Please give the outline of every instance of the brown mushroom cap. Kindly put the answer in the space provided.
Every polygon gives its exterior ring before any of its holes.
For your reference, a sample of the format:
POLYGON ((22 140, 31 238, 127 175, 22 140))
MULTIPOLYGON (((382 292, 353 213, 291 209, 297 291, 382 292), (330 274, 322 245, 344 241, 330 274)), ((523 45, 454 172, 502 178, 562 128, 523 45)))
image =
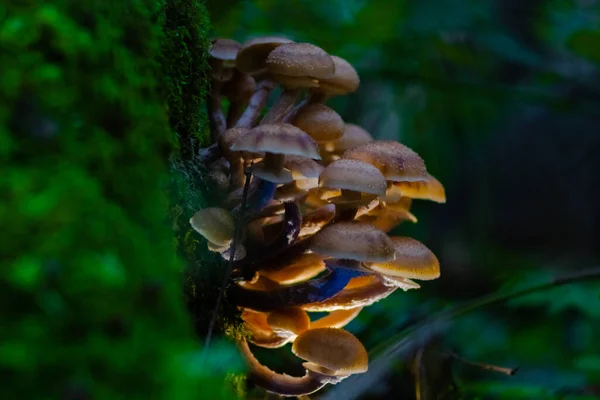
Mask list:
POLYGON ((298 156, 287 155, 284 162, 284 167, 290 170, 293 178, 296 182, 297 186, 302 189, 307 190, 318 186, 318 179, 324 167, 317 162, 310 158, 298 156))
POLYGON ((338 139, 324 144, 325 150, 329 152, 343 153, 345 151, 374 141, 374 138, 365 130, 359 126, 351 123, 346 123, 345 126, 343 135, 338 139))
POLYGON ((360 84, 360 80, 356 71, 352 66, 352 65, 342 58, 331 55, 335 65, 335 73, 333 77, 319 81, 319 91, 324 92, 332 96, 348 94, 357 90, 360 84))
MULTIPOLYGON (((279 46, 268 54, 266 65, 269 73, 277 80, 279 76, 290 78, 312 78, 317 80, 329 78, 333 76, 335 72, 335 66, 333 60, 329 54, 322 49, 314 45, 307 43, 287 43, 279 46)), ((287 84, 291 84, 288 79, 287 84)))
POLYGON ((437 279, 440 275, 440 269, 439 262, 433 252, 420 242, 410 237, 392 237, 391 239, 394 244, 396 251, 396 257, 394 261, 368 263, 367 266, 371 269, 382 274, 392 276, 411 279, 428 280, 437 279))
POLYGON ((319 179, 319 186, 334 189, 350 190, 358 192, 372 194, 381 196, 385 194, 387 186, 387 182, 379 170, 372 165, 359 160, 341 159, 330 163, 322 172, 319 179))
POLYGON ((281 332, 283 333, 288 332, 295 335, 298 335, 307 330, 310 324, 310 319, 305 311, 297 307, 294 307, 286 309, 273 311, 268 314, 267 322, 275 332, 281 332))
POLYGON ((219 138, 219 146, 224 155, 229 157, 237 153, 239 153, 247 160, 263 157, 264 154, 254 152, 242 152, 234 151, 231 149, 234 143, 243 136, 250 132, 250 129, 246 128, 230 128, 223 133, 219 138))
POLYGON ((314 277, 326 269, 323 257, 313 253, 309 253, 302 255, 284 268, 277 270, 260 270, 259 272, 261 276, 265 276, 271 280, 283 285, 289 285, 305 281, 314 277))
POLYGON ((306 157, 313 159, 320 159, 318 147, 312 138, 300 129, 292 125, 283 123, 271 124, 260 125, 252 129, 246 134, 242 136, 231 146, 231 150, 237 151, 263 152, 268 153, 288 155, 294 155, 306 157))
POLYGON ((310 248, 314 253, 327 257, 365 261, 381 262, 394 260, 395 254, 395 249, 394 244, 388 236, 383 232, 366 223, 354 222, 340 222, 325 227, 314 236, 310 248))
POLYGON ((297 337, 292 347, 292 352, 300 358, 337 372, 349 374, 366 372, 368 368, 368 355, 362 343, 352 334, 344 330, 336 328, 319 328, 307 330, 297 337))
POLYGON ((342 137, 344 133, 345 126, 343 121, 339 114, 324 104, 318 103, 310 103, 299 110, 292 120, 291 123, 310 135, 316 142, 325 142, 335 140, 342 137))
POLYGON ((314 372, 321 375, 330 376, 342 376, 349 375, 342 372, 332 370, 324 367, 312 362, 306 362, 302 363, 302 365, 306 370, 314 372))
POLYGON ((424 161, 418 154, 406 146, 394 141, 384 140, 379 141, 374 141, 343 152, 342 158, 360 160, 372 164, 380 170, 387 180, 392 181, 415 181, 422 180, 427 177, 427 173, 424 161))
POLYGON ((431 175, 427 173, 427 177, 423 181, 401 182, 395 182, 392 186, 400 191, 402 195, 410 198, 417 199, 431 200, 440 203, 445 203, 446 199, 445 190, 441 182, 431 175))
POLYGON ((292 43, 293 41, 287 38, 271 36, 265 36, 251 39, 243 43, 237 54, 236 61, 236 65, 237 69, 246 74, 254 75, 264 71, 266 68, 266 60, 269 54, 276 48, 282 44, 287 43, 292 43))
POLYGON ((235 226, 234 219, 228 211, 222 208, 210 207, 197 211, 189 221, 192 228, 208 240, 218 246, 228 246, 232 239, 235 226))
POLYGON ((209 53, 211 57, 217 60, 223 61, 225 66, 230 67, 235 67, 235 62, 238 51, 242 46, 235 40, 222 38, 214 39, 209 53))

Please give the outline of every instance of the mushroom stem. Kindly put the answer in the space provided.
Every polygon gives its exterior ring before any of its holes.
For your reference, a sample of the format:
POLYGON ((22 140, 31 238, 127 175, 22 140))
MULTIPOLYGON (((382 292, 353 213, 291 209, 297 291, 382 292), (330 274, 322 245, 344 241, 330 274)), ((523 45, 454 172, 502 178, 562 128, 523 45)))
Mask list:
POLYGON ((260 363, 251 351, 247 342, 244 340, 239 343, 239 347, 249 367, 248 379, 257 385, 270 392, 275 393, 281 396, 301 396, 311 394, 319 390, 329 383, 334 384, 346 377, 330 377, 308 371, 303 377, 295 377, 284 374, 276 373, 260 363))
POLYGON ((388 286, 380 275, 375 282, 354 288, 350 289, 344 289, 332 297, 319 303, 307 304, 301 307, 307 311, 324 311, 345 310, 362 306, 368 306, 386 297, 396 290, 397 286, 388 286))
POLYGON ((274 104, 269 111, 262 120, 259 124, 266 124, 280 122, 292 108, 296 102, 299 94, 300 94, 300 88, 284 88, 281 95, 274 104))
POLYGON ((217 143, 214 143, 207 147, 199 149, 198 157, 203 164, 206 165, 212 164, 214 162, 222 156, 222 152, 217 143))
POLYGON ((247 105, 247 102, 241 101, 232 101, 230 104, 227 115, 227 119, 226 122, 227 128, 233 127, 243 114, 247 105))
POLYGON ((220 136, 226 129, 227 126, 224 114, 221 107, 221 91, 223 83, 213 78, 211 86, 211 90, 208 96, 207 106, 208 110, 210 124, 211 138, 213 143, 217 143, 220 136))
POLYGON ((264 159, 265 170, 266 169, 273 172, 273 173, 277 173, 281 171, 283 167, 285 160, 285 155, 281 154, 270 153, 266 153, 264 159))
POLYGON ((301 306, 309 304, 322 302, 334 296, 346 286, 352 277, 355 277, 361 274, 349 269, 336 268, 323 277, 297 284, 284 287, 270 291, 261 291, 245 289, 238 285, 235 285, 229 289, 228 296, 231 302, 239 306, 258 311, 272 311, 288 307, 301 306))
POLYGON ((317 103, 325 103, 328 97, 325 93, 311 90, 309 94, 305 97, 305 99, 285 114, 281 122, 289 123, 302 109, 310 104, 317 103))
POLYGON ((239 188, 243 186, 245 177, 245 172, 244 163, 242 157, 238 154, 232 157, 228 160, 230 164, 230 190, 234 190, 239 188))
MULTIPOLYGON (((352 206, 336 205, 336 214, 333 222, 352 221, 356 216, 359 206, 352 206)), ((361 200, 361 193, 353 190, 342 189, 341 194, 344 198, 350 201, 355 201, 357 202, 361 200)))
POLYGON ((246 109, 235 125, 235 127, 244 128, 252 128, 260 115, 261 111, 265 105, 270 94, 276 85, 270 79, 264 79, 258 83, 255 91, 250 99, 246 109))

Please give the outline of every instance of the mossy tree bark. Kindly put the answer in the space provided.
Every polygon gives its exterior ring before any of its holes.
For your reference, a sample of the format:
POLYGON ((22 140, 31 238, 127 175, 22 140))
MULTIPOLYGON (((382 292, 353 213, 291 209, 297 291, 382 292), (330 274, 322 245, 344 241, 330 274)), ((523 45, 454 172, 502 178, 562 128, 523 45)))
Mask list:
MULTIPOLYGON (((186 361, 200 348, 182 301, 181 276, 186 264, 175 254, 173 227, 177 244, 191 258, 196 271, 201 258, 187 224, 190 214, 204 204, 201 172, 192 159, 204 131, 203 97, 206 91, 208 18, 201 0, 158 0, 110 1, 26 0, 0 5, 0 218, 2 229, 0 292, 2 315, 0 334, 0 398, 198 398, 208 383, 192 373, 186 361)), ((196 282, 190 277, 188 288, 198 291, 196 282)))

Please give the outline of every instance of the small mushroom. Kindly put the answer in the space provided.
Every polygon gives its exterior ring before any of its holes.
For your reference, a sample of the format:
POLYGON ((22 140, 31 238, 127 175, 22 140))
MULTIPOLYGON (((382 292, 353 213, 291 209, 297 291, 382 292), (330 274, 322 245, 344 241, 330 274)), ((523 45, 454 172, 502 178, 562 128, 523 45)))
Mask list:
POLYGON ((305 331, 297 337, 292 346, 292 352, 300 358, 328 369, 342 375, 348 375, 367 372, 368 366, 368 355, 365 348, 355 336, 345 330, 337 328, 317 328, 315 329, 309 329, 305 331))
POLYGON ((287 285, 296 284, 313 278, 326 269, 325 264, 322 257, 313 253, 309 253, 303 255, 298 259, 281 269, 275 270, 260 270, 259 274, 268 278, 273 281, 277 282, 282 285, 287 285))
POLYGON ((339 114, 325 105, 318 103, 310 104, 300 109, 290 122, 308 134, 317 142, 326 142, 333 141, 342 137, 344 133, 345 126, 343 121, 339 114))
POLYGON ((365 130, 359 126, 354 124, 346 123, 343 134, 341 137, 335 140, 324 143, 322 145, 326 152, 332 153, 341 156, 345 151, 365 144, 374 141, 374 138, 365 130))
POLYGON ((344 59, 338 56, 332 55, 335 67, 335 74, 330 78, 319 80, 319 87, 313 90, 316 92, 320 92, 325 96, 336 96, 343 95, 354 92, 357 90, 360 84, 360 79, 354 67, 344 59))
POLYGON ((379 170, 370 164, 358 160, 344 159, 340 159, 329 164, 320 175, 319 182, 320 187, 341 190, 341 195, 327 200, 336 204, 336 210, 340 211, 338 220, 353 220, 359 207, 373 200, 372 197, 362 198, 363 193, 377 196, 384 195, 386 191, 386 180, 379 170), (344 210, 342 215, 341 209, 344 210))
POLYGON ((315 253, 327 257, 331 257, 339 259, 347 259, 359 261, 381 262, 390 261, 395 258, 395 246, 391 239, 383 232, 375 228, 368 224, 359 222, 339 222, 326 227, 319 232, 312 238, 310 248, 315 253))
POLYGON ((211 126, 211 134, 213 142, 216 142, 221 134, 225 131, 227 124, 221 108, 221 92, 224 83, 229 81, 233 78, 234 72, 236 54, 241 45, 237 42, 230 39, 217 39, 213 41, 210 52, 209 62, 211 66, 212 76, 211 90, 207 104, 211 126))
POLYGON ((236 151, 265 152, 265 157, 261 163, 253 165, 252 171, 254 175, 274 183, 288 183, 294 181, 291 172, 283 167, 286 155, 296 155, 316 159, 320 159, 318 148, 313 139, 301 130, 289 124, 267 124, 258 126, 239 138, 231 147, 231 150, 236 151))
POLYGON ((248 379, 252 382, 270 392, 283 396, 302 396, 311 394, 319 390, 328 384, 336 384, 347 376, 333 376, 322 373, 312 371, 308 369, 303 377, 294 377, 287 375, 274 372, 259 362, 253 354, 245 340, 239 343, 240 350, 246 361, 249 367, 248 379))
POLYGON ((397 142, 388 140, 380 140, 367 143, 357 147, 348 150, 343 153, 342 158, 359 160, 373 165, 381 171, 387 181, 419 181, 425 179, 427 175, 425 164, 421 157, 408 147, 397 142))
POLYGON ((415 199, 421 199, 434 201, 440 203, 445 203, 446 199, 445 190, 442 184, 436 178, 429 174, 427 174, 426 178, 420 181, 400 182, 394 182, 392 186, 400 191, 403 196, 415 199))
POLYGON ((410 237, 392 237, 391 239, 394 244, 396 251, 396 256, 395 260, 383 262, 366 263, 367 267, 381 274, 391 276, 411 279, 428 280, 437 279, 440 275, 440 267, 439 262, 433 252, 420 242, 410 237))
POLYGON ((312 159, 307 157, 289 155, 285 157, 284 167, 290 170, 295 183, 297 187, 304 190, 308 190, 318 186, 318 179, 324 167, 312 159))
POLYGON ((245 154, 245 158, 250 158, 251 153, 246 152, 246 154, 240 151, 235 151, 231 149, 236 140, 248 133, 251 129, 243 128, 232 128, 225 131, 219 138, 218 143, 222 153, 228 160, 230 167, 230 188, 234 190, 243 186, 245 181, 244 164, 242 158, 245 154))
POLYGON ((293 307, 285 309, 272 311, 268 313, 259 312, 247 309, 242 312, 242 317, 246 327, 252 335, 249 341, 258 346, 268 348, 276 348, 281 347, 293 340, 300 334, 309 328, 310 324, 310 320, 306 312, 302 309, 293 307))
POLYGON ((317 87, 319 80, 332 77, 335 72, 335 66, 332 57, 322 49, 309 43, 287 43, 279 46, 268 54, 266 64, 268 72, 276 82, 280 83, 284 88, 282 94, 266 115, 261 123, 267 124, 281 121, 294 105, 302 87, 317 87))
POLYGON ((194 230, 218 247, 227 247, 232 242, 235 225, 234 219, 228 211, 221 208, 210 207, 198 211, 192 217, 189 222, 194 230))

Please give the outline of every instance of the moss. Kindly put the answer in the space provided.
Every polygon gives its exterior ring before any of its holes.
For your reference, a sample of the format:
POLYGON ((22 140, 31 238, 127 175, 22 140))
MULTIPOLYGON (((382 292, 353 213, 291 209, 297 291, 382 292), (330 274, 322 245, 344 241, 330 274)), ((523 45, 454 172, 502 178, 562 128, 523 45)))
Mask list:
MULTIPOLYGON (((172 225, 184 236, 176 242, 201 259, 192 237, 182 223, 192 210, 202 204, 202 192, 193 191, 193 182, 201 181, 201 171, 190 167, 191 140, 200 140, 203 123, 202 97, 206 90, 205 80, 208 21, 202 1, 113 1, 27 0, 0 6, 0 173, 0 218, 2 225, 0 292, 2 322, 0 334, 0 398, 197 398, 199 393, 210 393, 211 382, 193 362, 198 346, 181 300, 181 264, 174 251, 172 225), (176 188, 169 199, 164 189, 169 181, 176 188), (175 144, 180 142, 179 152, 172 153, 175 144), (172 211, 173 225, 168 219, 167 210, 172 211)), ((213 398, 225 396, 217 384, 213 398)))

